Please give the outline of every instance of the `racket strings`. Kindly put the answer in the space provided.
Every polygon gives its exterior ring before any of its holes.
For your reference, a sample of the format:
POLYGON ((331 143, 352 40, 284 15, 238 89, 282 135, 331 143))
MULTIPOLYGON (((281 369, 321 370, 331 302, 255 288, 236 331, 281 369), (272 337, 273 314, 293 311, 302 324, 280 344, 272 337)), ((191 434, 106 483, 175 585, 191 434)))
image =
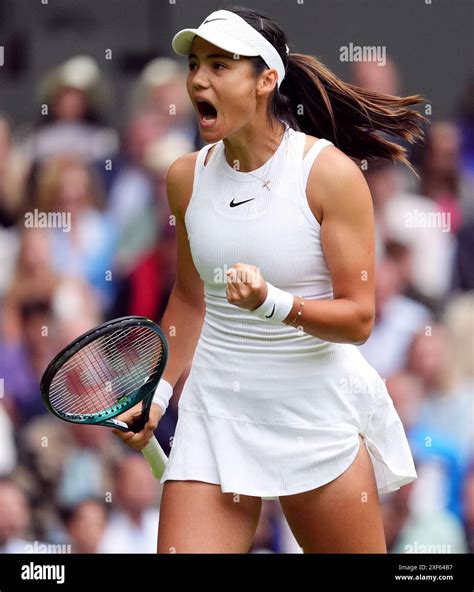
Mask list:
MULTIPOLYGON (((145 342, 148 348, 150 344, 148 338, 135 338, 134 345, 140 357, 136 358, 134 366, 129 363, 130 347, 125 353, 121 350, 117 353, 112 346, 122 340, 116 338, 99 343, 98 339, 69 360, 68 367, 64 366, 63 377, 58 373, 58 382, 65 379, 64 387, 56 390, 54 394, 62 399, 63 405, 71 406, 71 400, 76 399, 83 389, 87 390, 89 395, 94 395, 96 399, 95 403, 100 402, 103 407, 116 403, 117 399, 122 397, 134 390, 142 384, 150 373, 150 369, 158 355, 152 349, 147 355, 143 353, 145 342), (76 370, 78 366, 81 372, 78 378, 76 370), (68 396, 72 391, 72 397, 68 396), (69 381, 68 377, 73 377, 69 381)), ((94 410, 98 406, 94 404, 89 410, 94 410)), ((87 402, 87 399, 81 399, 80 402, 87 402)))
MULTIPOLYGON (((92 352, 91 357, 93 361, 91 366, 82 360, 74 367, 65 368, 66 376, 72 376, 71 380, 67 379, 62 388, 55 389, 55 384, 51 393, 52 403, 68 409, 72 412, 78 412, 85 411, 94 412, 101 407, 105 409, 113 405, 121 398, 132 393, 144 383, 148 376, 152 362, 151 357, 157 357, 148 355, 146 360, 142 358, 141 365, 145 368, 133 367, 126 363, 122 368, 122 374, 115 372, 111 373, 108 365, 104 364, 103 360, 97 357, 97 352, 92 352), (80 375, 75 371, 80 368, 80 375)), ((120 360, 117 357, 114 361, 115 367, 120 360)), ((57 380, 61 380, 60 375, 57 380)))
MULTIPOLYGON (((60 378, 68 382, 70 378, 75 376, 73 371, 74 367, 83 368, 88 367, 90 371, 89 378, 94 375, 100 375, 101 382, 110 384, 115 375, 117 377, 117 371, 110 365, 116 364, 118 359, 126 366, 126 370, 130 372, 136 369, 131 367, 126 363, 126 359, 118 354, 111 354, 109 344, 105 344, 104 351, 97 351, 104 346, 104 343, 97 343, 92 348, 90 344, 80 351, 64 365, 62 375, 60 377, 60 370, 57 375, 57 381, 60 378), (88 358, 92 359, 93 365, 88 363, 88 358)), ((144 366, 146 361, 140 351, 141 359, 137 361, 144 366)), ((68 393, 68 388, 64 387, 62 392, 68 393)), ((139 340, 136 340, 135 345, 137 346, 141 345, 139 340)), ((56 392, 61 395, 60 387, 56 392)), ((83 382, 79 379, 79 386, 83 382)), ((124 374, 123 369, 120 374, 124 374)))
POLYGON ((156 372, 163 354, 163 344, 159 335, 146 327, 132 327, 118 330, 95 340, 78 351, 62 366, 54 377, 50 387, 50 402, 59 413, 84 415, 104 412, 117 405, 118 402, 131 396, 156 372))
MULTIPOLYGON (((73 379, 69 382, 66 377, 66 384, 57 391, 51 390, 51 396, 52 402, 60 411, 79 414, 103 411, 117 404, 117 401, 132 394, 145 382, 151 373, 150 368, 155 368, 159 362, 160 352, 155 353, 152 349, 146 356, 139 351, 141 358, 135 366, 130 365, 125 358, 116 355, 105 364, 102 356, 103 352, 98 353, 95 349, 89 348, 88 353, 93 363, 88 364, 88 359, 84 360, 84 353, 78 365, 75 360, 75 369, 70 363, 69 368, 65 368, 66 376, 72 375, 73 379), (117 364, 122 362, 121 367, 117 373, 117 364), (80 377, 77 376, 77 366, 80 370, 80 377)), ((60 377, 58 372, 58 381, 64 380, 64 376, 60 377)))

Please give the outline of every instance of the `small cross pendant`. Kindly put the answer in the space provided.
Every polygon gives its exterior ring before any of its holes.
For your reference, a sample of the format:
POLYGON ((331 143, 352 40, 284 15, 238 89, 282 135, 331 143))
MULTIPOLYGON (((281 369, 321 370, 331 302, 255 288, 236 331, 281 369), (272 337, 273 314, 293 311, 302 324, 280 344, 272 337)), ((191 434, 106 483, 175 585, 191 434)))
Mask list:
POLYGON ((264 181, 264 184, 263 182, 262 188, 265 187, 270 191, 271 189, 269 185, 270 184, 270 180, 266 180, 268 181, 264 181))

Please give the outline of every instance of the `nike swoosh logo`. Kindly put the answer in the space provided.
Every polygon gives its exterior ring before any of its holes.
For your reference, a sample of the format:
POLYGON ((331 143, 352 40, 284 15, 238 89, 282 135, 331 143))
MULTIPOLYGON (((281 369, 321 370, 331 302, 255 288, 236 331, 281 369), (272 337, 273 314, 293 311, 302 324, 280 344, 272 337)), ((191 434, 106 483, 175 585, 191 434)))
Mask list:
POLYGON ((272 311, 270 315, 265 315, 266 318, 271 318, 273 315, 275 311, 275 305, 274 303, 272 311))
POLYGON ((205 20, 203 24, 205 24, 209 22, 220 20, 229 20, 225 18, 213 18, 215 19, 211 19, 205 20))
POLYGON ((250 199, 239 202, 234 202, 234 198, 233 198, 229 205, 231 206, 229 207, 235 207, 242 204, 246 203, 256 198, 250 198, 250 199))

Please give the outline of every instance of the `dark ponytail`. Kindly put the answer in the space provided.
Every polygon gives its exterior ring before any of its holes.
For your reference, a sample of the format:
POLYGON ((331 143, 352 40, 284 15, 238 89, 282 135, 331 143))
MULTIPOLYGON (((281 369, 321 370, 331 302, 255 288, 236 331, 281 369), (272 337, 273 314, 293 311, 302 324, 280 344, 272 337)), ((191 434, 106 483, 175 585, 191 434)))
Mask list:
MULTIPOLYGON (((283 120, 293 128, 313 136, 327 138, 348 156, 358 160, 370 160, 381 158, 404 164, 418 176, 417 172, 406 157, 406 149, 388 138, 401 138, 412 144, 424 137, 423 124, 427 119, 415 110, 406 108, 426 101, 420 94, 403 97, 388 95, 369 90, 344 82, 313 56, 297 53, 286 53, 287 38, 280 26, 262 13, 243 6, 233 5, 225 8, 241 17, 267 39, 277 49, 287 72, 279 90, 276 86, 268 106, 268 117, 271 124, 277 120, 283 120)), ((268 67, 261 57, 250 57, 257 77, 268 67)))

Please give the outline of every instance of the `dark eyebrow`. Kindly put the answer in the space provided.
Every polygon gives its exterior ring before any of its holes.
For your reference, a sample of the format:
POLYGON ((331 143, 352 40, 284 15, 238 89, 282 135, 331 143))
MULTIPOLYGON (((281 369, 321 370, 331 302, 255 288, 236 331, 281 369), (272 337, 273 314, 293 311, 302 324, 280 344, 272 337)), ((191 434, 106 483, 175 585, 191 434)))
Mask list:
MULTIPOLYGON (((230 60, 234 59, 230 56, 224 54, 216 53, 212 53, 214 54, 209 54, 205 57, 208 59, 214 58, 218 58, 230 60)), ((188 55, 188 59, 195 58, 197 59, 197 56, 194 54, 192 53, 188 55)))

